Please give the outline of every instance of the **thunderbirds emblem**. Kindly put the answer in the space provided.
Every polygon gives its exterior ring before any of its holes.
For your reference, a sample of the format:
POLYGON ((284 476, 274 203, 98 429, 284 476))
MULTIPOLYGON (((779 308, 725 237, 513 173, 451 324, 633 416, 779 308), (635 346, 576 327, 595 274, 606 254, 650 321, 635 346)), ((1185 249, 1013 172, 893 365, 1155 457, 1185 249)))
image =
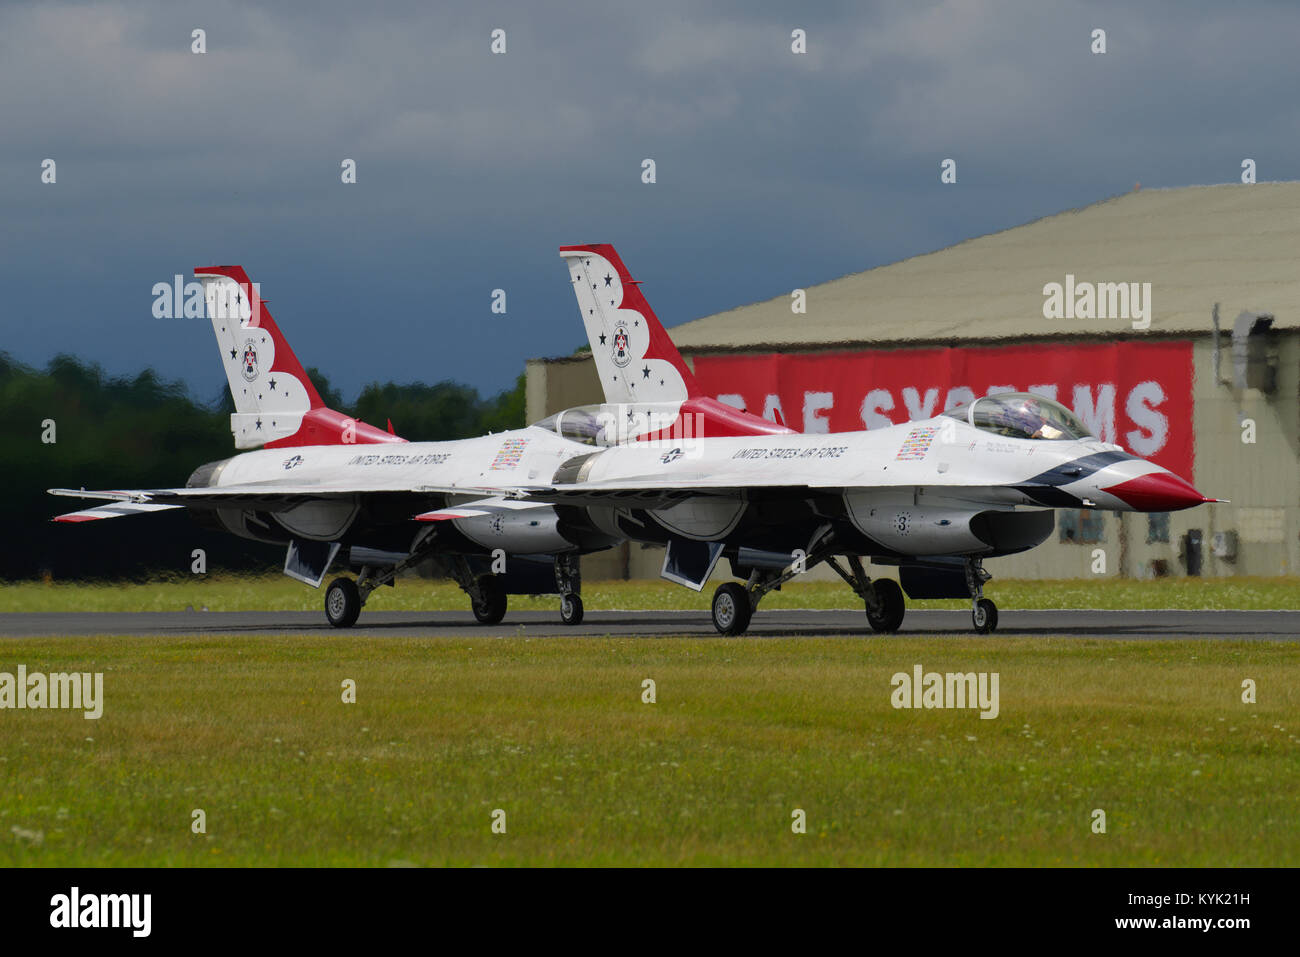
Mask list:
POLYGON ((254 340, 250 339, 246 341, 242 359, 242 374, 245 379, 250 382, 256 378, 258 373, 257 362, 258 364, 258 357, 254 340))
POLYGON ((630 344, 628 332, 625 324, 620 323, 615 328, 612 346, 612 358, 616 366, 621 368, 627 366, 631 360, 630 344))

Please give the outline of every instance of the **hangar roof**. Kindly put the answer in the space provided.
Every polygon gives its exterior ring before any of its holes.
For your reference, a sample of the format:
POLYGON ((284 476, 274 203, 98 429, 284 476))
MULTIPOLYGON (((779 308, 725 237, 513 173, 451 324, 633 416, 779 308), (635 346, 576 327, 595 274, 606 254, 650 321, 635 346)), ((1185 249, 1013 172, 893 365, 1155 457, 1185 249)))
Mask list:
POLYGON ((675 326, 670 333, 679 347, 690 353, 740 348, 789 347, 821 348, 843 344, 990 340, 1062 335, 1105 336, 1209 332, 1214 302, 1220 302, 1221 328, 1231 332, 1233 319, 1243 310, 1275 313, 1275 328, 1300 328, 1300 181, 1139 190, 895 263, 807 287, 807 315, 792 314, 790 293, 675 326), (1078 282, 1151 282, 1151 325, 1147 333, 1134 332, 1130 322, 1118 319, 1044 319, 1045 284, 1066 282, 1067 272, 1078 282))

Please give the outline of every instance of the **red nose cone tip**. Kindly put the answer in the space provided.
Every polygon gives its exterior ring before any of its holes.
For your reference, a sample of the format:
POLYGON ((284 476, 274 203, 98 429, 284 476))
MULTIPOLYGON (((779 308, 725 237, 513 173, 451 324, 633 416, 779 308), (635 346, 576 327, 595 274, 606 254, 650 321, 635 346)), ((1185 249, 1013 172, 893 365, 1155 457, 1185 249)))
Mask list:
POLYGON ((1103 489, 1139 511, 1175 511, 1218 500, 1206 497, 1184 480, 1169 472, 1158 471, 1103 489))

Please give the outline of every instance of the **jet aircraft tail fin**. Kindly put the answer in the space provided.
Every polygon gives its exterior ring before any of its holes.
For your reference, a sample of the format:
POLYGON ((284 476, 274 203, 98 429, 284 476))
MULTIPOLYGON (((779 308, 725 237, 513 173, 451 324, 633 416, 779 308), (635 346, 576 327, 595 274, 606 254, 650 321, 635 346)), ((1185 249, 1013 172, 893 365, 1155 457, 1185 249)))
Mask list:
POLYGON ((260 296, 260 292, 240 265, 195 268, 195 273, 203 285, 206 308, 216 336, 235 409, 230 419, 236 448, 281 447, 336 444, 398 442, 405 440, 327 408, 260 296))
MULTIPOLYGON (((694 434, 713 436, 788 433, 790 429, 705 396, 692 373, 612 244, 586 244, 560 247, 589 340, 606 403, 633 406, 680 404, 679 415, 696 415, 695 421, 706 431, 694 434)), ((659 431, 641 438, 663 436, 659 431)))
POLYGON ((608 403, 683 401, 700 394, 692 374, 612 244, 591 244, 560 247, 560 255, 564 257, 608 403))

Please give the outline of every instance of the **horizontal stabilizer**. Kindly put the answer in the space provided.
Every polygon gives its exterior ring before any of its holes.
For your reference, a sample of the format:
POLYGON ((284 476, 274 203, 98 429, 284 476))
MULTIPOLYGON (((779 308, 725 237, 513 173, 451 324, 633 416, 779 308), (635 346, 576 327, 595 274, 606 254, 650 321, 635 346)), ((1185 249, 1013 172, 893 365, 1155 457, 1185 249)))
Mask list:
POLYGON ((111 504, 73 512, 56 516, 53 520, 57 522, 75 523, 121 517, 173 509, 182 506, 165 504, 127 502, 116 502, 111 504))

